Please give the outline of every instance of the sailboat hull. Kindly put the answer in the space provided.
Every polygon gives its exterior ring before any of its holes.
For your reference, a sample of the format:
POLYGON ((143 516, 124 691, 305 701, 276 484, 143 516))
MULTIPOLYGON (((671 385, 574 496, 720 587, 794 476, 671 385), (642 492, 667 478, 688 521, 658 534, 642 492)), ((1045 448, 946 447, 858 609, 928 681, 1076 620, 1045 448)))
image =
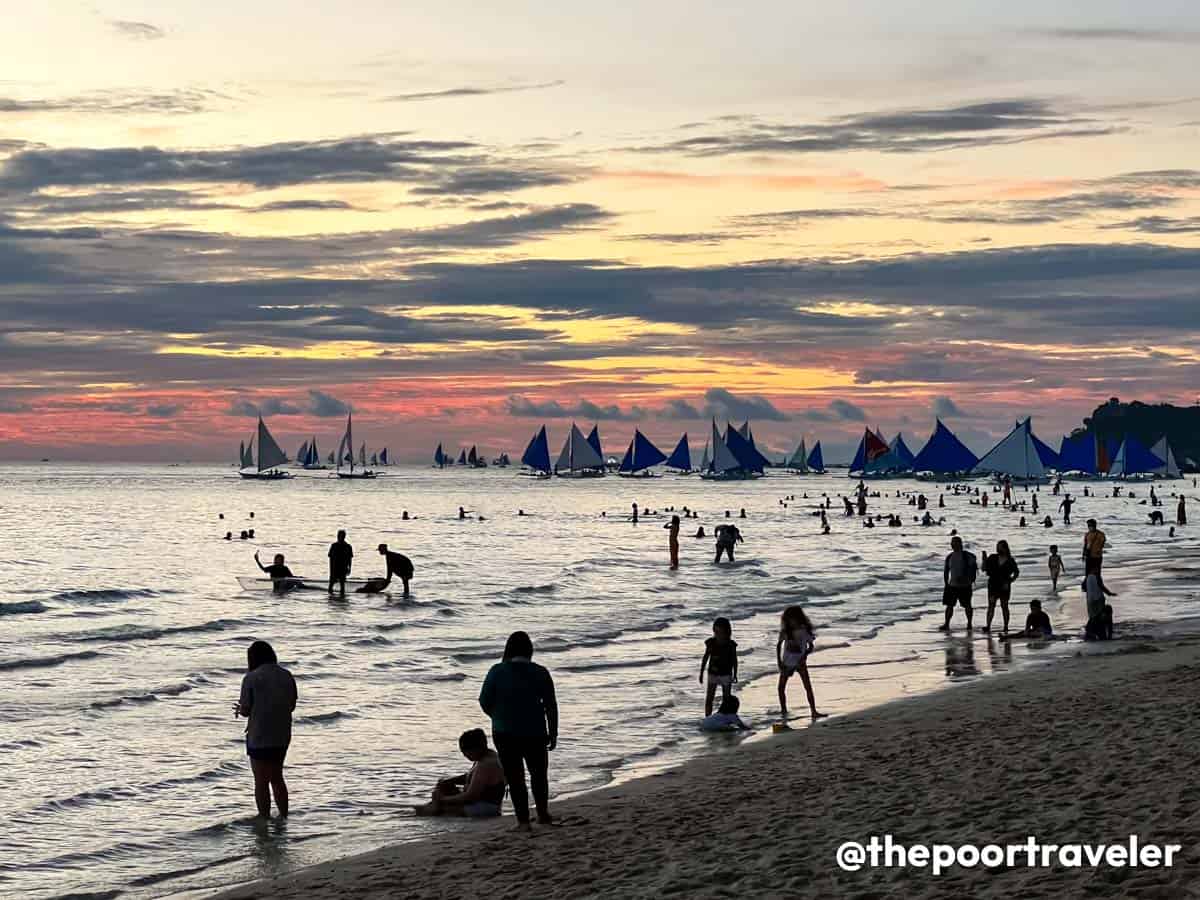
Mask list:
POLYGON ((291 473, 278 470, 271 470, 262 472, 250 472, 242 471, 238 473, 242 478, 252 480, 262 480, 266 481, 285 480, 293 477, 291 473))
POLYGON ((764 477, 764 473, 739 471, 735 472, 734 471, 719 473, 702 473, 700 477, 704 480, 725 482, 730 481, 741 481, 752 480, 764 477))
POLYGON ((341 479, 351 479, 356 480, 369 479, 373 479, 377 477, 377 473, 369 470, 357 472, 342 472, 340 471, 336 473, 337 477, 341 479))
POLYGON ((578 470, 572 471, 555 472, 555 475, 560 478, 577 479, 598 478, 605 477, 605 472, 601 470, 578 470))
POLYGON ((642 471, 638 472, 618 472, 618 477, 636 479, 658 478, 663 476, 659 474, 648 471, 642 471))

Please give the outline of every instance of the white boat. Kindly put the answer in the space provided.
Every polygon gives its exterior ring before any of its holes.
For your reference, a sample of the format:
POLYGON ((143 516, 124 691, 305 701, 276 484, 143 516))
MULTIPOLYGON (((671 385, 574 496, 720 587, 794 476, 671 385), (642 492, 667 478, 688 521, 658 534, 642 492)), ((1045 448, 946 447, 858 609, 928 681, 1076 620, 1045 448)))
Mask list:
POLYGON ((361 467, 356 471, 353 447, 352 424, 352 413, 348 413, 346 430, 339 444, 337 456, 337 477, 343 479, 372 479, 376 477, 376 473, 366 467, 365 442, 360 450, 361 467), (348 463, 348 470, 343 470, 342 466, 343 462, 348 463))
POLYGON ((288 461, 287 457, 271 435, 261 416, 259 416, 256 435, 258 444, 256 458, 254 452, 254 437, 249 446, 243 446, 241 452, 241 468, 239 473, 242 478, 257 480, 281 480, 291 478, 292 474, 279 468, 288 461))
MULTIPOLYGON (((237 576, 238 583, 246 591, 260 591, 284 593, 296 591, 319 591, 326 592, 328 588, 328 579, 306 578, 299 577, 275 579, 269 577, 243 576, 237 576)), ((378 579, 346 579, 346 586, 347 592, 361 588, 378 579)))

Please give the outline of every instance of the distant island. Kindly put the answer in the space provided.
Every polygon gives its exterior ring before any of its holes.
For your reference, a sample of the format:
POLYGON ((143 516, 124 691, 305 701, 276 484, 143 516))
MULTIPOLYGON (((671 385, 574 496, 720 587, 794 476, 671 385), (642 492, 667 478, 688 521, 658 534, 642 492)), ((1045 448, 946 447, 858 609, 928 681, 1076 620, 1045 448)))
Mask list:
POLYGON ((1148 446, 1165 434, 1181 467, 1186 471, 1197 471, 1200 467, 1200 404, 1184 407, 1167 404, 1148 404, 1137 401, 1125 403, 1114 397, 1096 408, 1091 415, 1083 420, 1084 429, 1093 431, 1102 439, 1122 440, 1126 434, 1131 434, 1148 446))

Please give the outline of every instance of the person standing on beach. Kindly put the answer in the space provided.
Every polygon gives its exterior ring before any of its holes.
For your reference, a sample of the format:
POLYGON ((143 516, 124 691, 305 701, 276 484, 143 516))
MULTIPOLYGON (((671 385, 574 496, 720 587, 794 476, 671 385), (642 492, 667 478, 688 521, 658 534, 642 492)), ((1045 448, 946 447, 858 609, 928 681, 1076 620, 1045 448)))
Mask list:
POLYGON ((972 601, 972 593, 978 570, 977 560, 973 554, 964 550, 961 537, 956 535, 951 540, 952 552, 946 556, 944 567, 944 581, 943 602, 945 606, 945 622, 938 630, 948 632, 956 603, 964 608, 967 621, 967 629, 971 631, 973 614, 972 601))
POLYGON ((1087 530, 1084 540, 1082 557, 1085 565, 1085 576, 1093 572, 1100 572, 1103 562, 1103 555, 1106 544, 1106 536, 1104 532, 1098 529, 1096 519, 1088 519, 1087 524, 1087 530))
POLYGON ((733 641, 731 624, 727 618, 719 617, 713 621, 713 636, 705 640, 705 650, 701 662, 700 683, 704 682, 706 672, 708 677, 705 701, 705 717, 711 716, 716 688, 721 686, 723 694, 723 702, 730 698, 733 684, 737 681, 737 643, 733 641))
POLYGON ((527 767, 539 824, 554 824, 548 808, 548 752, 556 748, 558 728, 558 711, 553 680, 545 668, 532 662, 533 646, 529 636, 522 630, 511 634, 506 643, 502 660, 490 669, 483 683, 479 697, 480 708, 491 718, 493 741, 503 768, 519 830, 530 831, 530 816, 525 774, 527 767))
POLYGON ((669 524, 665 526, 669 533, 669 540, 670 570, 677 570, 679 567, 679 542, 680 518, 678 515, 673 515, 669 524))
POLYGON ((1003 632, 1008 633, 1010 618, 1009 602, 1011 597, 1011 585, 1019 576, 1019 568, 1012 556, 1007 541, 999 540, 996 546, 996 552, 986 558, 983 567, 987 576, 988 604, 985 632, 990 632, 997 601, 1001 608, 1003 623, 1003 632))
POLYGON ((246 738, 246 751, 250 761, 255 784, 255 800, 259 816, 269 819, 272 793, 281 817, 287 817, 289 812, 288 790, 283 775, 283 765, 291 740, 292 714, 297 704, 297 690, 295 680, 289 671, 279 666, 276 654, 270 644, 264 641, 254 641, 247 650, 247 672, 242 681, 239 701, 234 706, 235 716, 247 717, 246 738))
POLYGON ((812 718, 816 720, 827 715, 817 711, 810 675, 807 667, 807 658, 812 650, 815 639, 815 629, 801 606, 795 605, 785 609, 781 616, 780 634, 777 643, 777 662, 779 669, 778 695, 781 715, 785 722, 788 717, 786 693, 787 682, 793 674, 799 674, 804 687, 812 718))
POLYGON ((346 541, 346 534, 345 530, 338 530, 337 535, 337 541, 330 546, 328 553, 330 572, 328 592, 332 595, 335 583, 340 584, 341 595, 345 596, 345 586, 352 567, 353 549, 346 541))
POLYGON ((1070 519, 1071 509, 1074 502, 1070 494, 1068 492, 1060 504, 1059 510, 1063 513, 1063 524, 1069 526, 1070 524, 1070 519))

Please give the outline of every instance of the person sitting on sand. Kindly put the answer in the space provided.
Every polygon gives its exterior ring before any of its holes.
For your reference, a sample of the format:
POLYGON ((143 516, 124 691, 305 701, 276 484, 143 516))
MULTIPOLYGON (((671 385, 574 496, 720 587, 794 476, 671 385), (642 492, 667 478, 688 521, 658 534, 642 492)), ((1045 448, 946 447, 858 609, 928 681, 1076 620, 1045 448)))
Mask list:
POLYGON ((1030 612, 1027 617, 1025 627, 1022 631, 1002 636, 1000 640, 1011 639, 1049 639, 1055 636, 1048 615, 1043 611, 1040 600, 1035 599, 1030 602, 1030 612))
POLYGON ((701 723, 701 730, 708 732, 723 732, 745 730, 751 730, 749 725, 742 721, 738 715, 740 707, 740 700, 736 696, 728 695, 722 701, 716 714, 707 714, 701 723))
POLYGON ((273 589, 277 592, 284 592, 289 586, 288 579, 295 579, 293 573, 285 563, 285 558, 283 554, 275 554, 272 565, 264 566, 261 562, 258 551, 254 555, 254 559, 259 568, 273 580, 273 589))
POLYGON ((730 698, 733 684, 737 681, 738 660, 737 655, 737 643, 733 641, 731 624, 726 617, 718 617, 712 624, 713 636, 705 640, 705 648, 701 663, 700 682, 704 683, 706 673, 708 678, 705 701, 705 716, 711 716, 716 687, 720 686, 723 693, 723 702, 730 698))
POLYGON ((727 554, 730 563, 734 563, 734 548, 736 543, 744 542, 740 530, 733 524, 722 524, 715 529, 716 545, 716 556, 713 564, 719 564, 723 554, 727 554))
POLYGON ((805 690, 812 718, 817 719, 826 715, 817 711, 811 680, 807 666, 807 658, 812 650, 815 639, 815 629, 801 606, 795 605, 785 609, 781 616, 780 631, 776 648, 779 671, 778 692, 781 714, 785 721, 788 716, 786 694, 787 683, 793 674, 799 674, 805 690))
POLYGON ((462 775, 438 781, 429 803, 414 808, 417 816, 453 816, 477 818, 501 816, 501 808, 506 789, 506 782, 498 754, 488 746, 486 734, 482 729, 475 728, 464 732, 459 739, 460 752, 472 763, 471 769, 462 775))

